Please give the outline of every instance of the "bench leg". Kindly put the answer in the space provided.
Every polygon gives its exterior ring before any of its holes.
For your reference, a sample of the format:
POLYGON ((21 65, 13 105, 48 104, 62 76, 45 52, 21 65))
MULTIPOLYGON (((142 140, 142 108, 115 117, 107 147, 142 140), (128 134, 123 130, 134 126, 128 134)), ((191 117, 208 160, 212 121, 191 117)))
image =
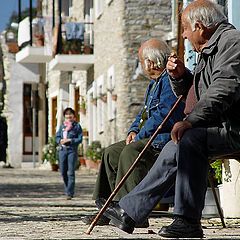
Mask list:
POLYGON ((211 168, 208 176, 209 181, 213 194, 216 204, 218 211, 221 221, 223 228, 227 228, 226 227, 222 211, 219 201, 218 197, 216 193, 214 185, 213 176, 211 170, 211 168))

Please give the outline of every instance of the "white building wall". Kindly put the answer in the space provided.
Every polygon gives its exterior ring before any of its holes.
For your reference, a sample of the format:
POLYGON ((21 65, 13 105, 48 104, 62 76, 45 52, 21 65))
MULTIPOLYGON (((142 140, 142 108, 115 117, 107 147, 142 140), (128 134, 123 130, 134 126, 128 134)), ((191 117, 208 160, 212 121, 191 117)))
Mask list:
POLYGON ((5 59, 5 63, 9 62, 8 63, 6 79, 7 81, 7 89, 6 102, 4 111, 4 115, 7 117, 8 131, 8 161, 12 166, 17 168, 20 167, 23 160, 23 83, 37 83, 39 80, 38 70, 38 66, 33 64, 29 64, 23 65, 16 63, 15 60, 11 54, 8 54, 5 59))

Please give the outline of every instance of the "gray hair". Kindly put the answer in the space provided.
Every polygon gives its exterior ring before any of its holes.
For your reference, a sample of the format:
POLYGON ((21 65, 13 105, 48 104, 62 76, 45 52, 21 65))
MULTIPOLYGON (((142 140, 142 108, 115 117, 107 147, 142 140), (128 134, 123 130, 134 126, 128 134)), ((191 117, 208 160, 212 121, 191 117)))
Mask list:
POLYGON ((220 5, 217 4, 210 1, 209 0, 207 4, 195 7, 189 8, 189 11, 186 12, 186 15, 185 15, 190 24, 192 28, 192 30, 195 30, 195 26, 196 22, 201 22, 205 27, 210 28, 214 27, 221 22, 226 21, 227 19, 222 10, 220 5))
POLYGON ((165 67, 167 63, 167 59, 170 54, 170 49, 168 46, 165 42, 162 42, 161 50, 160 48, 148 47, 143 48, 142 55, 143 58, 145 63, 145 66, 147 66, 147 61, 151 60, 154 64, 154 67, 162 68, 166 68, 165 67))

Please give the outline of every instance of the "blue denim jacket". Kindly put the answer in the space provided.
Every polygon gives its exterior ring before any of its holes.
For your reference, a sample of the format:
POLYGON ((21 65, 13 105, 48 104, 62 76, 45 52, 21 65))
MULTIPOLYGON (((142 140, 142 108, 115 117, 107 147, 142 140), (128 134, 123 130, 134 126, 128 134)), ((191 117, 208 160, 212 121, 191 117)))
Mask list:
MULTIPOLYGON (((155 80, 151 80, 146 91, 145 96, 145 104, 136 117, 135 121, 132 124, 127 133, 133 132, 137 133, 135 141, 146 138, 150 138, 156 130, 168 113, 176 101, 177 99, 173 92, 170 84, 169 77, 165 70, 158 79, 154 87, 155 80), (144 109, 146 109, 147 119, 141 129, 139 127, 144 109)), ((161 132, 155 139, 152 144, 153 147, 161 150, 166 143, 170 140, 170 132, 175 122, 180 121, 184 118, 184 110, 185 104, 182 102, 175 111, 172 116, 168 121, 163 127, 161 132)))
MULTIPOLYGON (((69 130, 67 134, 67 138, 71 139, 71 143, 70 141, 67 145, 68 149, 75 150, 77 150, 78 146, 82 141, 82 129, 79 123, 75 122, 73 122, 73 126, 72 126, 71 130, 69 130)), ((64 124, 63 126, 62 124, 56 134, 56 141, 59 146, 60 144, 61 139, 63 139, 63 132, 65 128, 64 124)))

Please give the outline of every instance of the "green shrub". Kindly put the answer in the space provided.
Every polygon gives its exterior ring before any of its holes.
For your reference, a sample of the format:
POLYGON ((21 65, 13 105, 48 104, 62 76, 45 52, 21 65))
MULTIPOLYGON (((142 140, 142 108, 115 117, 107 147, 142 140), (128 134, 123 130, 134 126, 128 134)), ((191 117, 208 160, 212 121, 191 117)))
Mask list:
POLYGON ((86 151, 86 157, 94 161, 99 160, 100 160, 104 150, 101 146, 101 145, 100 141, 93 141, 91 145, 89 145, 86 151))
POLYGON ((57 145, 55 138, 56 137, 50 137, 48 138, 48 142, 43 148, 43 155, 42 159, 43 161, 47 161, 51 163, 49 164, 57 164, 58 162, 57 145))
POLYGON ((214 176, 218 184, 221 184, 222 182, 222 161, 223 160, 219 159, 217 160, 211 164, 212 169, 213 167, 214 172, 214 176))

